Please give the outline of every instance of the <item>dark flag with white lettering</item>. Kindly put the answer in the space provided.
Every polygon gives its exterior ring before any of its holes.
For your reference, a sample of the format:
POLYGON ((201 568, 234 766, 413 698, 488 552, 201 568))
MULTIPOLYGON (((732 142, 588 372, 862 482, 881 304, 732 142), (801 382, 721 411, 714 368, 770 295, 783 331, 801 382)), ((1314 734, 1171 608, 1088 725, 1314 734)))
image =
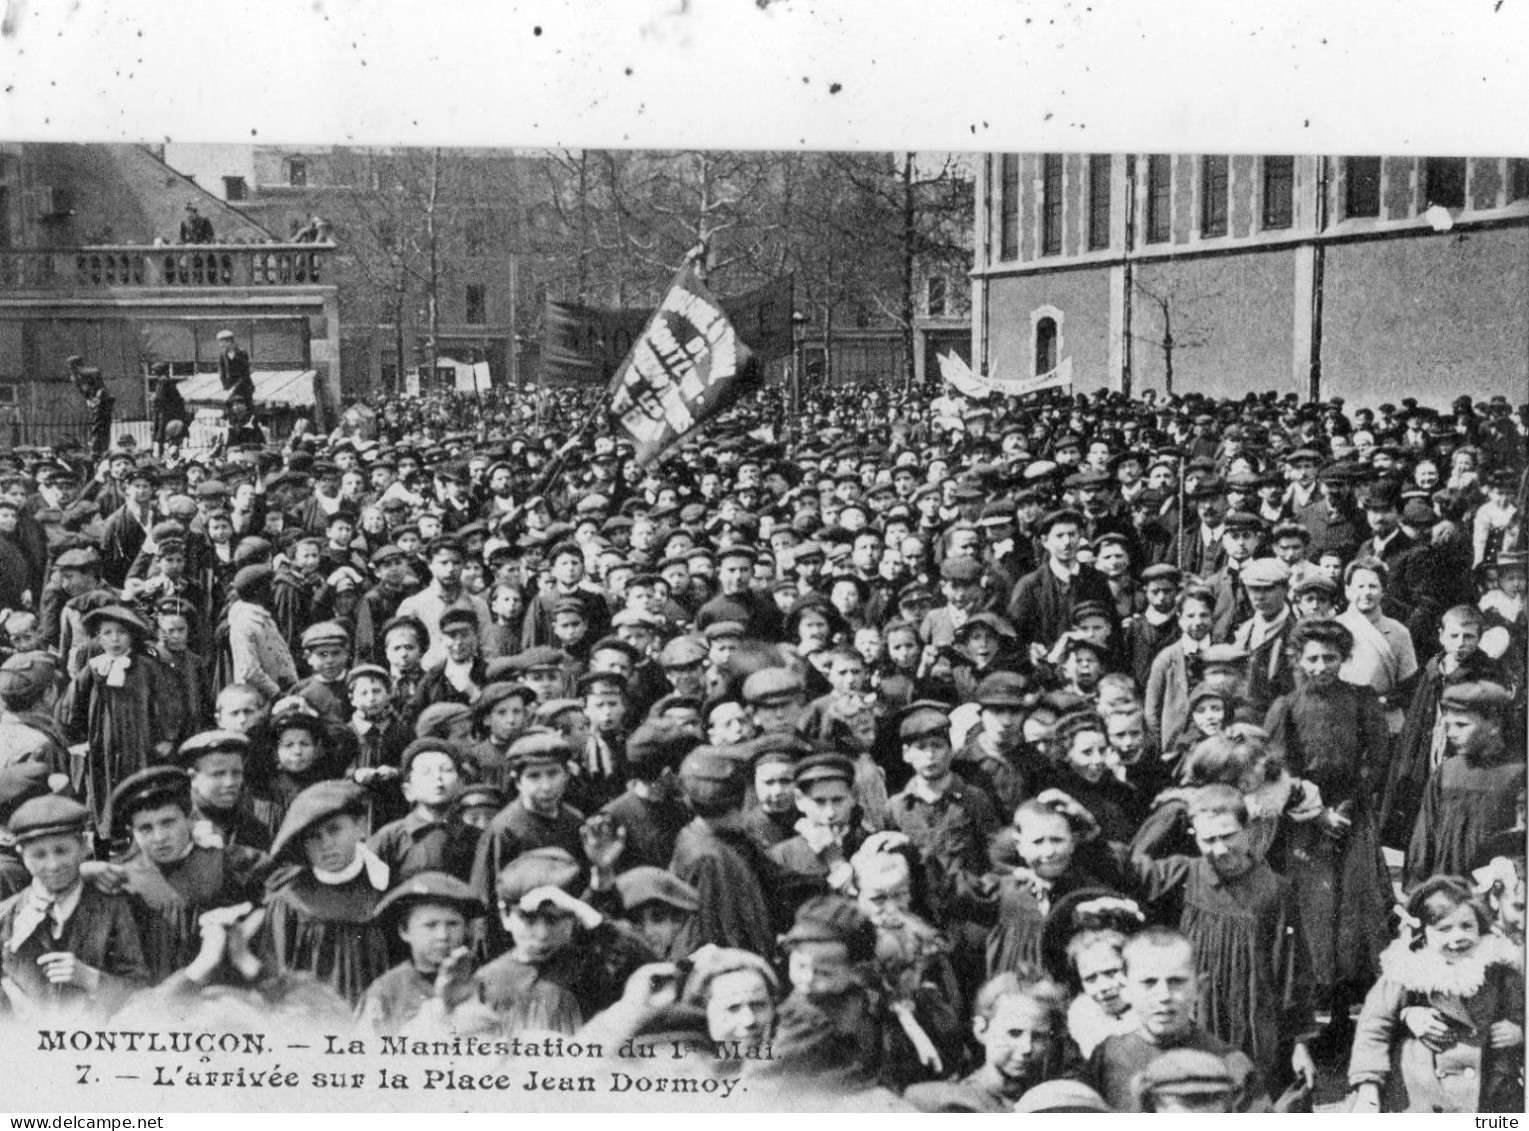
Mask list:
POLYGON ((751 350, 743 344, 717 298, 701 282, 690 260, 679 270, 660 305, 612 379, 610 414, 634 443, 639 466, 650 464, 734 401, 753 383, 757 367, 751 350))

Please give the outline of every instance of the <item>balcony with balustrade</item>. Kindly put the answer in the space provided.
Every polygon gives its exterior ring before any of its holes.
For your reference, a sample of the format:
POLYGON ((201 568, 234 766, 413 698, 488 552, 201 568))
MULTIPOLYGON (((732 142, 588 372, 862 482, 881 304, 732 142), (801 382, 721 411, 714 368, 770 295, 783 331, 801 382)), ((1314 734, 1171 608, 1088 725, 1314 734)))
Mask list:
POLYGON ((25 295, 38 298, 157 292, 160 296, 228 293, 230 297, 241 292, 246 296, 333 286, 334 244, 118 245, 100 245, 71 248, 0 248, 0 302, 25 295))

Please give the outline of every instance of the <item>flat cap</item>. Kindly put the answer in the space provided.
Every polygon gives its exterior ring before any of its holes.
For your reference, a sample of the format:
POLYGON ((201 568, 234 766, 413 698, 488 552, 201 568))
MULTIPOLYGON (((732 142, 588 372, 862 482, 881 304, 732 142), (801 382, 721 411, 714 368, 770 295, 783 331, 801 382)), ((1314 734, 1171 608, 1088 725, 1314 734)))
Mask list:
POLYGON ((1339 584, 1325 573, 1311 571, 1306 574, 1294 589, 1294 595, 1298 597, 1310 593, 1319 593, 1334 601, 1339 597, 1341 590, 1339 584))
POLYGON ((648 865, 641 865, 624 871, 616 877, 616 888, 623 910, 630 913, 644 904, 657 902, 684 912, 694 913, 699 907, 699 894, 696 889, 667 870, 648 865))
POLYGON ((660 666, 664 668, 673 668, 688 667, 704 662, 709 654, 709 650, 704 642, 695 636, 686 635, 676 637, 666 643, 660 652, 658 660, 660 666))
POLYGON ((1249 659, 1249 652, 1232 644, 1214 644, 1202 649, 1202 664, 1243 664, 1249 659))
POLYGON ((1290 571, 1288 565, 1276 558, 1259 558, 1251 561, 1242 567, 1239 577, 1245 586, 1257 588, 1264 588, 1287 585, 1290 579, 1290 571))
POLYGON ((538 646, 522 651, 512 658, 515 670, 526 672, 542 669, 562 668, 566 659, 565 655, 561 650, 547 646, 538 646))
POLYGON ((670 720, 660 717, 640 725, 632 732, 627 741, 626 754, 628 766, 647 768, 655 766, 677 769, 686 756, 704 742, 699 729, 678 724, 670 720))
POLYGON ((439 904, 455 907, 468 919, 483 914, 485 910, 483 900, 468 884, 454 876, 439 871, 427 871, 414 874, 387 892, 372 910, 372 920, 383 920, 395 914, 401 914, 411 907, 420 904, 439 904))
POLYGON ((165 804, 179 804, 189 812, 191 803, 190 780, 185 770, 177 766, 155 765, 138 771, 123 779, 111 792, 108 803, 109 825, 115 836, 130 830, 133 815, 145 809, 156 808, 165 804))
POLYGON ((540 887, 553 886, 573 894, 582 882, 582 869, 573 856, 564 849, 555 847, 541 847, 522 853, 501 870, 496 881, 497 895, 505 907, 514 908, 526 894, 540 887))
POLYGON ((301 634, 301 647, 305 650, 314 649, 325 645, 338 644, 347 648, 350 643, 350 632, 344 625, 336 621, 324 621, 310 626, 301 634))
POLYGON ((805 693, 805 685, 801 677, 790 669, 779 667, 769 667, 752 673, 744 681, 742 691, 744 701, 750 705, 771 706, 786 702, 805 693))
POLYGON ((1141 572, 1140 579, 1144 583, 1160 580, 1178 584, 1182 581, 1182 571, 1177 567, 1168 563, 1159 563, 1148 567, 1141 572))
POLYGON ((711 623, 704 629, 704 636, 708 641, 741 638, 747 633, 744 624, 736 621, 724 620, 711 623))
POLYGON ((853 760, 841 754, 829 752, 811 754, 796 763, 793 779, 796 788, 804 790, 820 780, 839 780, 852 785, 856 776, 853 760))
POLYGON ((362 787, 348 780, 331 780, 315 783, 299 793, 288 810, 271 848, 271 859, 279 861, 300 849, 302 840, 306 833, 321 822, 339 814, 362 816, 367 812, 368 796, 362 787))
POLYGON ((473 609, 457 607, 449 609, 443 612, 438 623, 442 634, 454 627, 467 627, 476 633, 480 628, 480 622, 477 614, 473 609))
POLYGON ((1005 639, 1013 639, 1017 634, 1007 619, 992 612, 979 612, 969 617, 955 632, 954 637, 958 642, 978 628, 985 628, 1005 639))
POLYGON ((1180 1048, 1170 1050, 1152 1060, 1137 1078, 1136 1087, 1140 1096, 1155 1093, 1180 1095, 1233 1093, 1238 1085, 1222 1059, 1210 1053, 1194 1049, 1180 1048))
POLYGON ((507 764, 512 772, 518 772, 533 765, 563 765, 572 757, 573 751, 566 738, 559 731, 548 728, 537 728, 527 732, 510 745, 506 756, 507 764))
POLYGON ((90 811, 77 801, 53 794, 31 798, 22 803, 8 819, 7 828, 17 844, 23 844, 48 835, 65 834, 83 835, 91 822, 90 811))
POLYGON ((98 570, 100 565, 100 557, 93 547, 82 547, 68 550, 58 556, 55 562, 55 566, 60 569, 87 570, 98 570))
POLYGON ((918 700, 909 704, 898 713, 898 734, 901 742, 908 743, 934 735, 943 735, 948 741, 951 725, 948 707, 942 703, 930 700, 918 700))
POLYGON ((49 788, 49 767, 43 762, 22 762, 0 768, 0 821, 9 821, 9 817, 22 805, 35 798, 45 797, 51 792, 49 788))
POLYGON ((1247 511, 1229 511, 1222 522, 1223 532, 1246 532, 1258 533, 1264 529, 1264 522, 1259 516, 1247 511))
POLYGON ((0 695, 24 696, 45 687, 55 679, 58 668, 57 658, 51 653, 39 651, 15 653, 0 664, 0 695))
POLYGON ((1445 687, 1440 707, 1444 711, 1475 714, 1491 717, 1501 716, 1511 708, 1513 700, 1511 692, 1501 685, 1486 681, 1473 681, 1445 687))
POLYGON ((942 565, 940 573, 941 579, 956 584, 972 584, 980 581, 983 573, 983 566, 975 557, 965 556, 947 559, 942 565))
POLYGON ((402 775, 408 777, 415 759, 426 753, 439 753, 448 757, 459 772, 465 763, 463 748, 451 739, 437 736, 427 736, 415 739, 406 746, 400 758, 399 768, 402 775))
POLYGON ((992 673, 982 679, 977 686, 973 699, 982 707, 1024 707, 1032 689, 1029 681, 1018 673, 1001 671, 992 673))
POLYGON ((181 743, 177 751, 177 760, 183 767, 192 768, 199 759, 206 755, 220 753, 232 753, 247 757, 250 751, 250 740, 243 734, 235 731, 221 730, 209 730, 197 734, 181 743))

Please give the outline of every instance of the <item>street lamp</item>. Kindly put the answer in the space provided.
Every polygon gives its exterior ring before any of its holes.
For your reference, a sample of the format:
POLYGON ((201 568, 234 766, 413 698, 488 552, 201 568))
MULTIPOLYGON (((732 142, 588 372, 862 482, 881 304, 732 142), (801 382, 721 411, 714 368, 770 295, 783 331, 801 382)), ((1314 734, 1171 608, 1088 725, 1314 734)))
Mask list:
POLYGON ((800 397, 801 385, 801 374, 803 363, 803 349, 807 317, 801 311, 796 311, 791 315, 793 344, 793 355, 789 393, 791 421, 793 425, 799 416, 801 409, 800 397))

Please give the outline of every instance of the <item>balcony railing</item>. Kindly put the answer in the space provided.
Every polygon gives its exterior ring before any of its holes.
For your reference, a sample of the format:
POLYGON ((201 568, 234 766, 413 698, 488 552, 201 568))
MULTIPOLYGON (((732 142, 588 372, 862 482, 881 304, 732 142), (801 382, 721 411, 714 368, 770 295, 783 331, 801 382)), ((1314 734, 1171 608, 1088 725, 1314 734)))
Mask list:
POLYGON ((332 281, 330 275, 334 244, 178 245, 157 247, 140 245, 106 245, 60 249, 0 249, 0 291, 96 291, 129 288, 202 290, 319 285, 332 281))

